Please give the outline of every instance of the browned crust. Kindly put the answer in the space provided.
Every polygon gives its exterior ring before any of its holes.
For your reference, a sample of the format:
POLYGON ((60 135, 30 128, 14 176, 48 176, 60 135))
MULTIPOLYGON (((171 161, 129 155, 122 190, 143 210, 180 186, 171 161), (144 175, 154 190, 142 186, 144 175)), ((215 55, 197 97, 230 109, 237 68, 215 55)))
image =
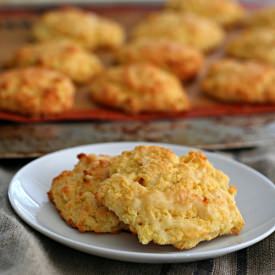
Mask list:
POLYGON ((53 179, 52 186, 48 193, 48 197, 64 221, 72 227, 77 229, 81 232, 110 233, 114 232, 115 233, 127 227, 119 221, 116 216, 96 200, 92 194, 96 191, 97 185, 107 177, 110 161, 110 157, 104 156, 87 155, 87 154, 82 153, 77 156, 79 160, 72 171, 63 171, 53 179))
POLYGON ((31 116, 39 116, 49 114, 55 114, 68 110, 73 106, 75 89, 71 81, 67 77, 60 73, 47 69, 35 67, 29 67, 31 68, 11 70, 1 73, 0 78, 0 109, 20 113, 31 116))
POLYGON ((172 75, 150 64, 141 63, 115 67, 108 69, 95 79, 91 86, 91 95, 93 100, 104 105, 122 110, 128 113, 154 112, 172 112, 188 110, 190 107, 190 103, 187 95, 184 89, 178 79, 172 75))
POLYGON ((202 89, 204 93, 218 100, 226 102, 262 103, 275 103, 275 70, 273 67, 254 62, 242 62, 235 60, 225 59, 227 60, 221 60, 213 64, 210 68, 205 78, 202 83, 202 89))
POLYGON ((163 39, 159 41, 147 39, 143 39, 131 43, 120 48, 117 52, 117 58, 119 62, 128 64, 142 62, 147 62, 157 66, 174 74, 178 77, 183 80, 189 80, 195 77, 203 66, 204 60, 203 55, 199 51, 192 47, 187 46, 177 42, 163 39))

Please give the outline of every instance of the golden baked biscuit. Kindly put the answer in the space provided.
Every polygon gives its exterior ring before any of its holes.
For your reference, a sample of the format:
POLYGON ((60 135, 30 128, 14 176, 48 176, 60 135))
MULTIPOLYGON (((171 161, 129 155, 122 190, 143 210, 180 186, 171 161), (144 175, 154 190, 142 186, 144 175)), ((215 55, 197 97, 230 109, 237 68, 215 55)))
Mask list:
POLYGON ((159 40, 161 41, 147 39, 143 39, 131 43, 120 48, 117 53, 117 59, 122 63, 128 63, 128 64, 140 62, 147 62, 155 65, 174 74, 178 77, 183 80, 187 80, 192 78, 197 75, 203 64, 203 55, 197 50, 189 46, 185 46, 179 43, 167 40, 159 40))
POLYGON ((253 62, 241 62, 234 60, 221 60, 211 66, 205 78, 202 83, 202 89, 204 93, 219 100, 231 102, 264 103, 275 103, 275 70, 273 67, 253 62))
POLYGON ((229 55, 238 58, 257 61, 273 65, 275 65, 275 29, 267 28, 259 28, 257 29, 249 30, 242 33, 234 39, 229 43, 226 50, 229 55))
POLYGON ((212 239, 221 235, 238 234, 244 225, 244 221, 234 201, 236 190, 233 186, 229 186, 229 178, 220 171, 214 168, 203 154, 198 152, 191 152, 184 156, 179 157, 169 150, 161 147, 153 146, 140 146, 131 151, 124 152, 119 156, 115 157, 110 166, 111 177, 105 180, 98 189, 97 197, 103 204, 117 215, 121 221, 128 225, 131 231, 137 234, 139 241, 143 244, 147 244, 152 241, 157 244, 166 245, 170 244, 179 249, 188 249, 196 246, 199 242, 212 239))
POLYGON ((231 0, 186 0, 168 0, 167 7, 173 9, 177 11, 191 12, 210 19, 224 26, 229 26, 236 23, 240 22, 244 18, 245 12, 243 7, 237 1, 231 0))
POLYGON ((108 69, 93 81, 91 88, 91 95, 93 100, 98 103, 125 111, 129 113, 150 112, 170 112, 187 110, 189 107, 189 101, 185 92, 179 80, 172 75, 150 64, 130 64, 132 65, 127 65, 115 67, 108 69))
POLYGON ((269 27, 274 28, 275 26, 275 9, 274 5, 273 7, 268 7, 263 9, 257 10, 247 17, 246 21, 246 25, 252 28, 256 28, 261 27, 259 28, 265 27, 269 27))
POLYGON ((135 27, 133 31, 132 36, 135 40, 147 38, 152 39, 166 39, 178 42, 184 45, 192 46, 203 51, 208 51, 220 45, 224 39, 224 33, 220 26, 214 22, 205 18, 189 13, 178 13, 170 11, 166 11, 164 12, 154 13, 145 19, 145 20, 135 27))
POLYGON ((74 99, 75 89, 71 80, 61 73, 49 69, 37 67, 29 67, 31 68, 16 69, 4 72, 0 74, 0 109, 14 112, 32 116, 60 113, 69 109, 74 105, 74 99))
POLYGON ((22 47, 17 50, 12 58, 10 66, 26 67, 29 66, 40 66, 45 67, 59 71, 63 73, 69 77, 73 80, 79 83, 84 83, 88 81, 102 70, 102 65, 99 59, 94 55, 82 48, 77 44, 69 41, 63 40, 59 40, 55 41, 51 41, 37 44, 30 44, 22 47))
POLYGON ((71 171, 64 171, 53 180, 51 188, 48 194, 50 201, 54 204, 62 218, 70 225, 82 232, 89 231, 98 232, 115 232, 125 227, 118 219, 116 215, 105 207, 98 203, 94 195, 102 181, 109 176, 110 157, 80 154, 78 157, 79 161, 71 171), (85 176, 89 174, 89 179, 85 176))
POLYGON ((118 23, 104 17, 76 8, 68 8, 66 9, 62 9, 50 11, 44 14, 34 25, 33 30, 33 34, 35 38, 41 41, 44 41, 60 39, 69 39, 89 49, 102 48, 102 47, 115 48, 119 46, 124 42, 125 36, 124 31, 118 23))

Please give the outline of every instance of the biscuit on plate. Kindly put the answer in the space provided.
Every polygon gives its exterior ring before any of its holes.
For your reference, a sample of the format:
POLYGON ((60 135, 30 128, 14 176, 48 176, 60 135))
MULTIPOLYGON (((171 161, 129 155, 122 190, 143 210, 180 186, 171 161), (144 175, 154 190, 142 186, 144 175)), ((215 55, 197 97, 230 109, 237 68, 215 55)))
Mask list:
POLYGON ((124 63, 148 62, 157 66, 174 74, 178 77, 183 80, 191 79, 196 76, 203 65, 203 55, 197 50, 189 46, 185 46, 179 43, 167 40, 160 40, 142 39, 133 42, 127 45, 121 47, 118 51, 116 56, 119 62, 124 63))
POLYGON ((7 71, 0 74, 0 109, 27 115, 34 116, 59 113, 68 110, 73 106, 75 90, 74 86, 70 79, 61 73, 49 69, 37 67, 28 67, 30 68, 16 69, 7 71))
POLYGON ((124 31, 120 25, 114 21, 90 12, 75 8, 68 8, 66 9, 61 9, 49 11, 40 17, 34 25, 33 30, 33 34, 36 39, 40 41, 44 41, 60 39, 69 39, 89 49, 102 48, 115 48, 119 46, 124 42, 125 36, 124 31))
POLYGON ((153 112, 168 112, 183 111, 189 109, 189 100, 179 80, 173 75, 150 64, 133 64, 129 65, 123 65, 107 69, 92 82, 91 87, 91 96, 94 101, 100 104, 122 110, 128 113, 153 112))
POLYGON ((233 25, 238 22, 244 18, 245 12, 244 8, 237 1, 231 0, 168 0, 167 7, 176 10, 176 11, 191 12, 210 19, 224 26, 229 26, 233 25))
POLYGON ((202 83, 202 89, 204 93, 216 99, 227 102, 260 103, 275 103, 275 70, 273 67, 253 62, 241 62, 234 60, 222 60, 213 64, 210 68, 205 78, 202 83))
POLYGON ((59 40, 55 41, 51 41, 42 43, 25 45, 17 50, 11 60, 10 63, 11 66, 21 67, 34 66, 40 66, 56 70, 62 72, 76 82, 80 83, 84 83, 88 81, 98 73, 102 70, 102 65, 99 59, 95 55, 90 53, 81 47, 76 43, 64 40, 59 40))
POLYGON ((244 225, 244 221, 236 205, 234 198, 236 191, 234 187, 229 185, 229 178, 222 172, 214 168, 203 154, 198 152, 191 152, 186 155, 179 157, 168 149, 156 146, 138 146, 134 150, 125 152, 113 159, 110 167, 111 177, 105 180, 98 189, 97 197, 104 205, 115 213, 121 221, 128 225, 131 231, 137 234, 139 240, 143 245, 152 242, 162 245, 172 245, 179 249, 188 249, 196 246, 199 242, 212 239, 221 235, 238 234, 244 225))
POLYGON ((82 232, 88 231, 99 232, 115 232, 125 227, 118 219, 116 215, 105 207, 98 203, 94 195, 100 183, 109 176, 110 157, 106 156, 100 156, 80 154, 78 157, 79 161, 71 171, 64 171, 53 180, 51 188, 48 194, 49 199, 55 206, 62 217, 68 224, 82 232), (89 175, 89 179, 87 179, 86 175, 89 175))
POLYGON ((268 7, 263 9, 257 10, 247 17, 246 22, 245 20, 246 25, 252 28, 265 27, 269 27, 274 28, 275 26, 275 8, 274 6, 272 7, 268 7))
POLYGON ((229 43, 226 50, 229 55, 238 58, 242 59, 253 60, 265 63, 272 65, 275 65, 275 28, 271 29, 272 28, 258 28, 243 32, 230 42, 229 43))
POLYGON ((132 38, 136 40, 145 38, 154 39, 166 39, 178 42, 184 45, 192 46, 203 51, 208 51, 220 45, 224 39, 224 32, 220 26, 215 23, 215 22, 191 13, 178 13, 170 11, 160 12, 151 14, 135 27, 132 34, 132 38))

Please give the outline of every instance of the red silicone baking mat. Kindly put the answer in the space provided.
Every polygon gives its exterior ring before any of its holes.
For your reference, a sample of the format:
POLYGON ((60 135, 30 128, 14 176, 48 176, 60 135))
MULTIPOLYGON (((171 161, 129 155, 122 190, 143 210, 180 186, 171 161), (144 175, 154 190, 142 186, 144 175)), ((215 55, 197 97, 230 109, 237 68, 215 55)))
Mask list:
MULTIPOLYGON (((204 72, 202 72, 201 76, 189 83, 184 85, 191 99, 192 108, 189 112, 169 113, 146 113, 135 115, 126 114, 120 111, 115 110, 98 106, 93 103, 90 98, 88 88, 82 87, 78 89, 75 107, 70 111, 55 115, 31 118, 13 113, 5 112, 0 112, 0 120, 23 122, 66 121, 103 120, 116 121, 143 120, 154 120, 168 118, 174 119, 179 118, 202 117, 208 117, 230 115, 246 115, 275 112, 275 105, 227 104, 223 104, 206 97, 201 94, 199 87, 199 82, 204 72)), ((4 62, 11 56, 15 49, 32 40, 30 29, 33 22, 38 15, 50 7, 38 7, 25 9, 13 7, 0 10, 0 63, 4 62)), ((84 8, 112 18, 118 21, 124 26, 127 31, 130 31, 133 25, 139 21, 150 12, 159 10, 163 7, 159 5, 138 4, 130 5, 125 5, 109 6, 111 5, 85 6, 84 8)), ((205 67, 203 71, 207 69, 207 65, 223 55, 223 46, 208 55, 205 67)), ((240 30, 231 30, 228 34, 228 40, 240 30)), ((100 55, 109 62, 109 58, 105 58, 111 54, 102 52, 101 51, 100 55)))

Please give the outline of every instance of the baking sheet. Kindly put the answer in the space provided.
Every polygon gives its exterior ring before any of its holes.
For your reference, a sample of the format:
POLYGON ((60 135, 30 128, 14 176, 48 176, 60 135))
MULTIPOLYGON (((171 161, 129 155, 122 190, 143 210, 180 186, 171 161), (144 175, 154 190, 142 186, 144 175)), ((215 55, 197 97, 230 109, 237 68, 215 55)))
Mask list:
POLYGON ((8 123, 0 125, 0 158, 20 158, 37 157, 47 153, 61 149, 84 144, 90 144, 102 142, 125 141, 146 141, 163 142, 184 145, 211 150, 247 148, 255 146, 260 146, 275 143, 275 114, 254 116, 249 118, 243 117, 203 118, 170 121, 132 122, 79 122, 57 123, 27 124, 8 123))
MULTIPOLYGON (((204 117, 228 115, 236 115, 253 114, 275 112, 275 105, 263 104, 259 105, 255 104, 224 104, 203 95, 200 90, 200 80, 206 70, 208 65, 218 58, 223 55, 222 47, 209 55, 204 68, 198 78, 191 82, 184 84, 191 100, 192 107, 191 111, 174 113, 146 113, 135 115, 126 114, 120 111, 114 110, 96 105, 91 100, 88 87, 83 87, 77 89, 75 106, 72 110, 59 114, 32 118, 8 112, 0 112, 0 120, 4 120, 29 123, 35 122, 54 121, 64 121, 103 120, 117 121, 134 120, 150 120, 168 118, 183 118, 204 117)), ((14 50, 27 42, 31 41, 30 27, 40 11, 35 9, 25 10, 16 10, 12 9, 9 13, 1 12, 0 33, 1 40, 0 41, 0 63, 4 62, 10 58, 14 50)), ((109 6, 100 6, 93 8, 87 8, 114 19, 119 22, 129 31, 135 23, 139 21, 147 14, 155 10, 159 10, 161 6, 149 5, 140 5, 113 7, 109 6)), ((99 52, 100 56, 108 63, 112 62, 111 53, 99 52)), ((228 39, 237 33, 235 31, 229 34, 228 39)))
MULTIPOLYGON (((60 149, 78 145, 112 141, 153 141, 173 143, 213 150, 245 148, 275 143, 275 114, 272 106, 252 106, 227 106, 223 105, 224 116, 220 116, 220 109, 212 109, 212 113, 205 113, 205 109, 197 111, 197 118, 194 113, 184 114, 184 120, 175 115, 174 120, 161 120, 159 114, 153 114, 151 118, 145 117, 135 117, 136 121, 126 121, 134 119, 118 112, 111 112, 112 120, 124 120, 115 122, 106 122, 110 117, 110 111, 105 111, 91 113, 85 109, 74 112, 73 120, 70 114, 62 114, 62 122, 56 122, 56 117, 49 117, 47 122, 39 123, 37 119, 31 121, 23 117, 14 115, 10 118, 8 113, 1 113, 2 121, 0 121, 0 158, 23 158, 36 157, 60 149), (257 115, 253 113, 257 107, 257 115), (10 120, 18 123, 6 122, 10 120), (82 118, 85 111, 85 119, 82 118), (199 111, 204 111, 200 115, 199 111), (156 121, 150 119, 159 119, 156 121)), ((41 11, 45 8, 40 6, 38 9, 20 10, 16 7, 12 9, 0 10, 0 33, 6 32, 5 39, 0 38, 0 61, 7 57, 15 48, 26 42, 26 36, 21 33, 28 34, 33 14, 41 11)), ((129 7, 131 11, 131 23, 141 17, 133 11, 140 9, 140 5, 130 6, 117 6, 117 18, 123 18, 129 16, 129 7)), ((115 9, 109 7, 104 9, 95 7, 91 10, 99 10, 110 17, 115 9)), ((156 5, 141 5, 144 13, 150 12, 156 9, 156 5)))

